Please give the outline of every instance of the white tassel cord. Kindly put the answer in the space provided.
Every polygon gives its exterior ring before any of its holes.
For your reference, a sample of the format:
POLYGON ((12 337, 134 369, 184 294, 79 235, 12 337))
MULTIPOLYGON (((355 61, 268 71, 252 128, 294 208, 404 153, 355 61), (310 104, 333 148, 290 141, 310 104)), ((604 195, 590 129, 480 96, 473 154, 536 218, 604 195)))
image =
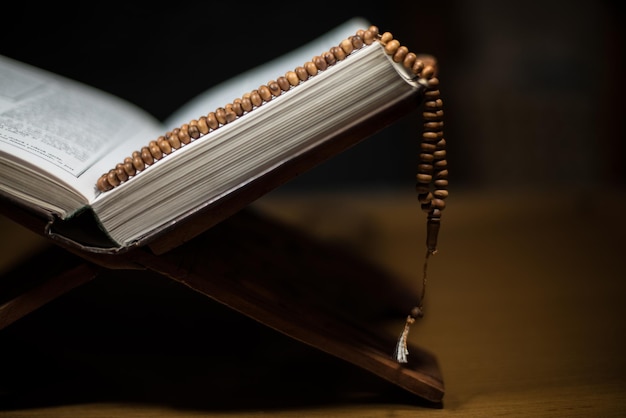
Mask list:
POLYGON ((426 255, 423 270, 422 292, 419 304, 412 309, 410 314, 407 316, 404 327, 395 347, 394 354, 395 359, 398 363, 403 364, 408 363, 408 357, 409 353, 408 346, 408 338, 411 325, 415 322, 416 318, 420 318, 423 317, 423 302, 426 288, 428 260, 431 254, 435 254, 436 250, 434 251, 428 248, 426 255))

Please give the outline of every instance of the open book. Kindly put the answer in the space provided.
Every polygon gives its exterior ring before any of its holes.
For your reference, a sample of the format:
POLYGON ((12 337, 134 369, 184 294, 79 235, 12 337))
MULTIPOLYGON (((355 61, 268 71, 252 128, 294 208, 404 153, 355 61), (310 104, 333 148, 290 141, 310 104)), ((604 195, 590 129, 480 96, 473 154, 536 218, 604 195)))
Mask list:
POLYGON ((47 220, 46 235, 92 252, 116 253, 146 243, 174 229, 193 215, 202 214, 205 230, 279 185, 390 124, 418 107, 428 87, 428 79, 392 57, 378 33, 365 35, 370 23, 357 18, 292 53, 235 78, 202 94, 162 123, 132 104, 90 87, 0 56, 0 193, 4 199, 44 215, 47 220))

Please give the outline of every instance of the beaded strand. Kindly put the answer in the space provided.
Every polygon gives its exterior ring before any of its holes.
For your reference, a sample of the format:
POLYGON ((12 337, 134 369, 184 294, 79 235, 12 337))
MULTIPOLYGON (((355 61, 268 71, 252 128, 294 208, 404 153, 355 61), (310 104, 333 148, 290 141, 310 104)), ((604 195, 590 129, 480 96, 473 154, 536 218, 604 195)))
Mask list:
POLYGON ((427 270, 429 257, 437 252, 437 244, 441 218, 441 214, 445 207, 445 200, 448 196, 448 175, 446 153, 446 143, 443 133, 443 104, 439 89, 439 80, 436 76, 437 66, 434 57, 426 55, 417 55, 411 52, 394 39, 391 33, 386 32, 381 35, 379 40, 385 47, 385 52, 391 56, 394 62, 402 63, 404 67, 420 78, 420 82, 426 86, 422 115, 424 120, 416 182, 416 190, 421 207, 427 214, 427 222, 426 253, 423 268, 423 278, 421 295, 417 304, 411 310, 406 319, 405 324, 397 343, 394 353, 395 358, 398 363, 408 363, 408 336, 410 328, 417 318, 423 317, 423 302, 425 294, 427 281, 427 270))
POLYGON ((440 95, 436 60, 430 55, 417 55, 404 46, 389 32, 379 33, 378 27, 372 26, 365 30, 359 30, 336 46, 277 78, 219 108, 168 132, 132 154, 99 178, 96 185, 99 191, 106 192, 118 186, 149 166, 193 141, 233 121, 285 92, 290 90, 345 58, 355 51, 376 41, 382 43, 385 52, 394 62, 399 63, 416 76, 425 89, 422 115, 424 120, 416 179, 416 191, 421 208, 427 215, 426 253, 423 270, 422 292, 419 301, 409 314, 395 350, 395 358, 398 363, 407 363, 408 350, 407 345, 409 329, 416 319, 423 316, 423 302, 426 288, 428 258, 437 252, 437 243, 442 211, 445 207, 445 200, 448 196, 448 175, 446 155, 446 142, 443 135, 443 103, 440 95))
POLYGON ((102 174, 97 181, 96 186, 100 192, 105 192, 113 189, 161 159, 193 141, 229 123, 287 91, 295 87, 340 61, 344 59, 353 52, 373 42, 378 34, 377 30, 373 27, 366 31, 360 31, 355 35, 349 37, 322 54, 315 56, 309 61, 298 67, 248 93, 228 104, 168 132, 132 154, 106 173, 102 174))

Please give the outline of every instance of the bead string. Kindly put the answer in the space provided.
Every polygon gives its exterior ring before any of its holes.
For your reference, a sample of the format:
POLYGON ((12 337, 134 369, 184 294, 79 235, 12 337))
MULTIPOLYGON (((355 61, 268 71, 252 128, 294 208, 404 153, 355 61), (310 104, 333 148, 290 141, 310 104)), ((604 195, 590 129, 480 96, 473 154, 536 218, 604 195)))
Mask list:
POLYGON ((381 36, 380 40, 385 46, 385 50, 395 62, 400 62, 415 75, 419 77, 426 87, 422 115, 424 120, 418 167, 416 190, 421 207, 427 214, 427 223, 426 254, 423 269, 422 292, 417 304, 413 307, 408 315, 394 352, 394 357, 398 363, 408 363, 408 336, 410 328, 417 318, 423 317, 423 302, 426 290, 428 262, 429 258, 437 252, 437 243, 440 226, 441 214, 445 207, 445 200, 448 196, 448 175, 446 153, 446 143, 443 133, 443 103, 439 89, 439 80, 436 76, 437 68, 435 60, 432 56, 424 55, 418 56, 410 52, 396 40, 387 32, 381 36))
POLYGON ((415 54, 393 37, 390 32, 379 33, 378 27, 371 26, 365 30, 359 30, 336 46, 277 78, 217 109, 168 132, 136 151, 99 178, 96 185, 99 191, 106 192, 116 187, 154 163, 193 141, 233 121, 287 91, 295 87, 347 57, 355 51, 378 40, 395 63, 399 63, 416 76, 425 87, 423 110, 423 128, 416 179, 416 190, 421 207, 427 214, 426 253, 423 270, 422 292, 418 302, 410 311, 395 350, 395 360, 400 363, 408 363, 407 341, 410 325, 423 316, 423 303, 427 280, 427 269, 429 257, 437 252, 437 242, 441 217, 448 194, 448 175, 446 155, 446 142, 443 136, 443 105, 440 95, 436 61, 432 56, 415 54))
POLYGON ((372 43, 378 38, 378 29, 373 26, 367 30, 359 30, 356 35, 351 36, 322 54, 314 57, 303 65, 296 68, 248 93, 226 105, 179 127, 154 140, 119 163, 112 169, 100 176, 95 185, 100 192, 106 192, 118 186, 157 161, 195 140, 229 123, 287 91, 295 87, 340 61, 344 59, 354 51, 372 43))

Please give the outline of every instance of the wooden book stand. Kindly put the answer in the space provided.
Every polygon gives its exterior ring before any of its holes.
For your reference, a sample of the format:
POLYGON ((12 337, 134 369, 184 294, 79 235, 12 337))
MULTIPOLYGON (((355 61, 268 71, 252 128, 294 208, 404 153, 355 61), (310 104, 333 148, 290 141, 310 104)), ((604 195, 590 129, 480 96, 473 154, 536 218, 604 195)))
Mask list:
MULTIPOLYGON (((43 261, 31 262, 0 278, 0 330, 59 296, 93 279, 105 270, 146 270, 179 282, 200 293, 292 338, 370 372, 432 403, 441 403, 444 392, 443 381, 435 356, 417 346, 409 346, 410 355, 408 364, 398 364, 392 356, 397 336, 383 334, 370 325, 377 320, 393 317, 403 318, 414 304, 415 295, 395 278, 340 248, 313 239, 249 208, 245 208, 179 246, 156 252, 147 245, 122 254, 99 254, 80 250, 57 242, 46 251, 55 260, 45 274, 31 272, 45 261, 46 253, 42 254, 43 261)), ((38 233, 44 230, 41 221, 27 211, 5 204, 0 206, 8 217, 38 233)))

